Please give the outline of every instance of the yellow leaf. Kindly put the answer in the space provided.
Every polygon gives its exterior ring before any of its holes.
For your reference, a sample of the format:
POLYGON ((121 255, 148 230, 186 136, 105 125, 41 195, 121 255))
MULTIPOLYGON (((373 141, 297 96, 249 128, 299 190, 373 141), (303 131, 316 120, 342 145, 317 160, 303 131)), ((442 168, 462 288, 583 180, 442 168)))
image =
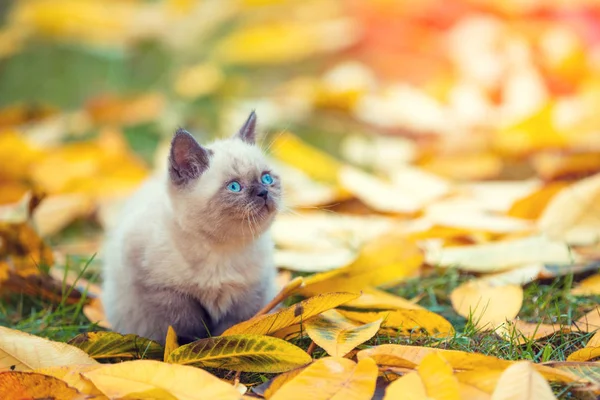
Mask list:
POLYGON ((391 285, 416 274, 423 261, 422 253, 413 240, 408 240, 403 233, 390 232, 372 240, 362 248, 358 257, 352 264, 340 269, 311 276, 305 279, 305 286, 301 289, 300 293, 308 295, 330 291, 358 291, 369 286, 391 285))
POLYGON ((380 326, 387 329, 392 334, 403 334, 409 336, 422 336, 445 337, 454 335, 454 329, 450 323, 441 316, 425 309, 397 309, 397 310, 377 312, 361 312, 342 310, 338 311, 349 319, 363 323, 370 323, 380 319, 384 320, 380 326))
POLYGON ((84 314, 91 322, 96 324, 100 327, 111 329, 112 327, 108 321, 105 314, 102 303, 100 298, 95 298, 90 300, 90 302, 84 306, 82 310, 84 314))
POLYGON ((90 381, 81 374, 101 367, 101 363, 96 365, 75 365, 41 368, 34 370, 37 373, 54 377, 63 381, 70 386, 76 389, 82 393, 98 396, 102 396, 104 398, 103 393, 98 390, 90 381))
POLYGON ((180 96, 187 99, 193 99, 210 94, 220 87, 224 80, 223 72, 214 65, 206 63, 196 65, 192 66, 180 71, 174 83, 174 91, 180 96))
POLYGON ((585 347, 576 351, 572 353, 568 356, 567 361, 587 361, 600 356, 600 331, 598 331, 588 342, 585 347))
POLYGON ((582 178, 600 172, 600 159, 597 152, 564 153, 560 154, 556 153, 543 152, 535 155, 532 159, 532 163, 534 168, 542 179, 546 181, 554 181, 562 179, 569 179, 582 178))
POLYGON ((568 265, 573 262, 573 255, 568 246, 563 242, 551 240, 543 236, 529 237, 479 245, 444 248, 428 252, 426 259, 428 263, 444 267, 455 267, 465 271, 489 273, 511 269, 523 265, 538 263, 564 264, 568 265))
POLYGON ((600 306, 598 306, 593 309, 577 320, 574 324, 577 328, 579 330, 586 332, 592 332, 600 329, 600 306))
POLYGON ((46 197, 35 211, 34 216, 34 223, 38 232, 41 237, 47 237, 57 233, 77 218, 89 216, 94 209, 91 198, 83 194, 67 194, 65 195, 54 195, 46 197))
POLYGON ((488 394, 492 394, 496 386, 498 381, 504 370, 501 368, 496 369, 492 368, 481 368, 468 371, 457 372, 456 376, 460 383, 474 387, 488 394))
POLYGON ((2 162, 0 165, 0 180, 22 180, 28 177, 29 169, 44 155, 43 151, 32 144, 25 136, 14 131, 0 131, 0 158, 2 162))
POLYGON ((420 376, 417 372, 411 372, 404 375, 390 384, 386 389, 384 400, 394 400, 398 399, 413 400, 433 400, 433 398, 427 396, 425 386, 420 376))
POLYGON ((309 298, 277 312, 260 316, 240 323, 231 327, 224 332, 223 336, 238 334, 260 334, 267 335, 292 325, 297 324, 323 312, 324 311, 338 307, 338 306, 358 297, 358 295, 353 293, 325 293, 309 298))
POLYGON ((0 371, 14 370, 19 371, 27 371, 39 368, 72 365, 70 364, 95 365, 98 363, 81 350, 73 346, 63 343, 56 342, 15 330, 0 326, 0 371))
POLYGON ((553 400, 555 397, 548 383, 540 373, 536 371, 531 362, 527 361, 520 361, 512 365, 505 370, 500 378, 492 395, 492 400, 553 400))
POLYGON ((565 241, 570 244, 594 244, 600 235, 600 200, 600 173, 576 183, 563 189, 554 196, 538 220, 538 228, 554 239, 565 241))
POLYGON ((418 373, 422 380, 426 390, 429 395, 437 400, 460 400, 459 382, 453 374, 453 367, 438 353, 432 353, 424 357, 422 361, 417 368, 418 373))
POLYGON ((177 340, 177 336, 175 331, 171 325, 169 325, 166 337, 165 343, 164 358, 164 362, 167 362, 168 359, 170 354, 179 347, 178 341, 177 340))
POLYGON ((285 22, 268 22, 251 26, 246 26, 232 33, 223 39, 217 45, 215 57, 220 61, 228 64, 247 65, 273 65, 297 62, 344 44, 352 37, 351 32, 343 25, 318 21, 311 24, 306 24, 289 20, 285 22), (327 45, 322 41, 323 35, 327 35, 329 39, 327 45))
POLYGON ((99 399, 101 398, 84 396, 77 390, 69 386, 60 379, 46 375, 28 372, 15 372, 0 372, 0 391, 3 399, 20 399, 18 400, 37 399, 70 400, 79 400, 84 398, 99 399))
POLYGON ((560 332, 567 333, 571 331, 570 327, 557 324, 530 323, 520 320, 513 320, 501 327, 496 333, 497 333, 506 340, 511 341, 515 341, 522 345, 529 341, 542 339, 560 332))
POLYGON ((268 387, 263 394, 266 399, 271 399, 276 392, 286 383, 295 377, 306 368, 302 367, 281 374, 272 379, 268 387))
POLYGON ((474 280, 463 284, 453 290, 450 296, 453 307, 457 313, 465 318, 470 318, 478 328, 488 330, 494 330, 500 325, 515 318, 518 314, 521 308, 523 301, 523 290, 521 286, 517 285, 507 285, 494 287, 483 281, 474 280))
POLYGON ((322 399, 333 400, 370 400, 375 392, 375 385, 378 372, 377 366, 373 360, 366 358, 357 363, 345 358, 334 358, 326 357, 318 360, 306 368, 295 377, 280 388, 271 399, 276 400, 303 400, 307 399, 316 400, 322 399))
MULTIPOLYGON (((432 353, 439 353, 442 357, 451 364, 454 370, 467 371, 482 369, 503 369, 513 364, 515 362, 500 359, 496 357, 475 353, 452 350, 447 350, 416 346, 411 346, 391 344, 386 344, 359 351, 356 357, 360 360, 367 357, 372 358, 376 361, 378 365, 405 368, 415 368, 428 355, 432 353)), ((535 365, 535 368, 549 380, 566 383, 571 383, 577 380, 576 376, 542 365, 535 365)))
POLYGON ((284 131, 276 136, 273 140, 271 147, 271 151, 274 156, 285 163, 297 168, 301 170, 315 180, 321 181, 336 185, 338 182, 338 176, 343 164, 328 154, 302 141, 301 139, 289 132, 284 131))
POLYGON ((600 295, 600 274, 596 274, 581 281, 576 287, 571 290, 571 294, 577 296, 589 296, 600 295))
POLYGON ((372 338, 378 331, 381 325, 382 319, 363 325, 358 325, 345 318, 342 314, 335 310, 329 310, 306 321, 305 326, 306 332, 313 341, 322 348, 326 350, 328 354, 334 357, 342 357, 349 353, 354 348, 372 338))
POLYGON ((163 347, 158 343, 134 334, 130 334, 124 335, 116 332, 102 331, 97 332, 89 332, 80 334, 71 339, 68 343, 79 348, 95 359, 114 358, 147 358, 162 359, 164 352, 163 347))
POLYGON ((424 169, 445 177, 457 180, 462 180, 473 181, 489 179, 497 176, 502 172, 503 160, 496 154, 488 152, 478 152, 478 153, 436 154, 435 157, 427 158, 420 163, 424 169))
POLYGON ((509 216, 517 218, 536 220, 541 215, 548 204, 557 193, 567 186, 567 184, 563 182, 555 182, 547 185, 523 198, 520 199, 513 204, 507 214, 509 216))
POLYGON ((92 371, 85 372, 84 376, 92 381, 97 388, 110 398, 142 398, 168 400, 233 399, 240 399, 240 394, 234 387, 201 369, 182 365, 168 364, 162 362, 149 360, 137 360, 115 364, 107 365, 92 371))
POLYGON ((179 347, 170 354, 168 362, 176 364, 193 364, 207 367, 218 368, 249 372, 284 372, 311 363, 311 358, 306 352, 292 344, 277 338, 267 336, 246 334, 206 338, 179 347))
POLYGON ((600 363, 596 362, 577 362, 567 361, 565 362, 549 362, 544 365, 552 368, 570 373, 580 378, 581 378, 580 385, 584 387, 591 387, 597 391, 600 386, 600 363))
POLYGON ((499 151, 505 154, 518 156, 527 154, 538 150, 562 148, 568 144, 568 133, 561 132, 555 127, 554 120, 554 114, 555 108, 553 104, 549 104, 536 113, 519 123, 504 129, 498 130, 493 139, 493 146, 499 151))
POLYGON ((424 309, 421 306, 403 298, 375 288, 373 287, 366 287, 362 289, 360 297, 345 303, 345 306, 352 308, 365 309, 371 310, 372 309, 388 310, 399 309, 424 309))

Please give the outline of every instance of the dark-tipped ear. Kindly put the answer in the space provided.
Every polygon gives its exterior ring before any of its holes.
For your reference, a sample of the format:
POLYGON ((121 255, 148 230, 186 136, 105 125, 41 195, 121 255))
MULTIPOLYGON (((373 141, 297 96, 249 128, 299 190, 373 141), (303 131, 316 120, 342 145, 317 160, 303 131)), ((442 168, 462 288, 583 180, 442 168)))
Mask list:
POLYGON ((245 142, 249 144, 255 144, 255 139, 256 133, 255 133, 257 117, 255 111, 252 111, 247 120, 241 128, 237 134, 237 136, 245 142))
POLYGON ((203 148, 194 138, 190 133, 180 128, 176 132, 172 140, 169 159, 169 173, 171 181, 177 185, 184 185, 197 178, 209 167, 210 150, 203 148))

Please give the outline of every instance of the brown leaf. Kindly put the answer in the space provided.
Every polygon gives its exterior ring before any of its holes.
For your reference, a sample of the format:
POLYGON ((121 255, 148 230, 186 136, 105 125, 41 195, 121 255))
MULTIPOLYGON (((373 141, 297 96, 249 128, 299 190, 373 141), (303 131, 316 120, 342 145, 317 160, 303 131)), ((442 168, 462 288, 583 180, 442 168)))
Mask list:
POLYGON ((5 399, 42 399, 65 400, 79 400, 96 398, 101 399, 98 397, 84 395, 77 390, 69 386, 64 382, 58 378, 36 373, 11 371, 13 372, 0 372, 0 392, 5 399))

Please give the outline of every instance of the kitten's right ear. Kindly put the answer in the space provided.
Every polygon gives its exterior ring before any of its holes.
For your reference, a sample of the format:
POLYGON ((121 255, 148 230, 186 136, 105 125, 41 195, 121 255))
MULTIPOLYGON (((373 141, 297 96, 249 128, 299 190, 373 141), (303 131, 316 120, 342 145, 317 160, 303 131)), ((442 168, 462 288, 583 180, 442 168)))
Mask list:
POLYGON ((203 148, 194 138, 190 133, 180 128, 176 132, 172 140, 169 159, 169 173, 171 181, 178 186, 182 186, 199 177, 204 171, 208 169, 209 165, 210 150, 203 148))

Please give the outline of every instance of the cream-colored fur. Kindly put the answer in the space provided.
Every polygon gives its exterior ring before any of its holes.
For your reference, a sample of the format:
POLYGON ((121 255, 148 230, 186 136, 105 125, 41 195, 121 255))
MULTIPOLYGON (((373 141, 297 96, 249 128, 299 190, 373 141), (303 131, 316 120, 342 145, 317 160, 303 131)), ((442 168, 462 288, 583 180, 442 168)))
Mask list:
MULTIPOLYGON (((218 334, 232 324, 247 319, 274 297, 276 271, 272 260, 273 244, 268 230, 276 211, 268 215, 249 215, 238 223, 226 213, 219 214, 219 194, 236 169, 245 173, 266 171, 270 169, 260 149, 237 138, 215 141, 206 148, 212 150, 209 168, 191 185, 183 189, 175 186, 166 174, 161 174, 147 181, 124 207, 121 218, 113 231, 109 233, 103 250, 104 278, 102 300, 108 320, 116 331, 136 334, 162 341, 169 325, 179 324, 181 329, 193 336, 198 323, 194 314, 180 304, 180 296, 200 303, 212 321, 213 335, 218 334)), ((275 201, 279 207, 279 193, 275 201)))

